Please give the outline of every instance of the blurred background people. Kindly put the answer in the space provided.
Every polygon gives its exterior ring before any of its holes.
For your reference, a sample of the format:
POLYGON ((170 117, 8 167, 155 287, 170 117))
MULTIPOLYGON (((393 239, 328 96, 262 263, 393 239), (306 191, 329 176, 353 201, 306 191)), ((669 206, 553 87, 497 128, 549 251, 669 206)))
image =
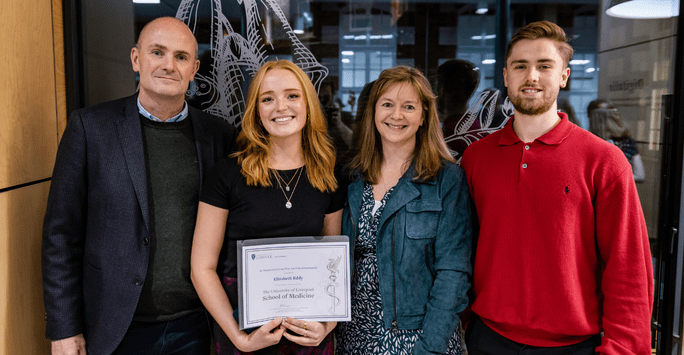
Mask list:
POLYGON ((467 111, 469 101, 478 87, 480 80, 480 70, 472 63, 466 60, 460 59, 453 59, 445 62, 438 67, 437 72, 437 76, 436 89, 438 114, 440 121, 444 123, 446 132, 447 124, 453 129, 459 120, 467 111))
POLYGON ((589 116, 589 130, 597 136, 619 147, 625 155, 632 166, 633 174, 635 182, 642 182, 645 178, 645 173, 642 160, 637 148, 636 143, 631 137, 628 130, 625 126, 620 113, 617 109, 611 108, 602 108, 600 104, 597 108, 591 110, 589 116))
POLYGON ((588 118, 591 115, 592 111, 598 108, 614 108, 614 107, 610 101, 605 99, 597 98, 589 103, 587 107, 587 114, 588 118))
POLYGON ((350 112, 354 113, 354 107, 356 104, 356 99, 355 92, 353 91, 349 91, 348 96, 347 104, 350 105, 351 109, 350 112))
POLYGON ((369 98, 371 90, 374 86, 375 80, 365 84, 359 95, 358 100, 358 107, 357 112, 354 118, 354 123, 352 126, 353 131, 352 142, 350 154, 350 161, 356 153, 358 149, 359 144, 358 144, 363 128, 359 124, 362 120, 369 98))
POLYGON ((481 129, 480 120, 469 120, 470 116, 466 116, 470 99, 479 85, 480 79, 480 71, 474 64, 466 60, 458 59, 454 59, 445 62, 437 68, 437 74, 436 88, 438 115, 442 124, 443 135, 447 140, 447 145, 452 152, 453 156, 459 159, 468 144, 468 140, 456 139, 448 139, 458 133, 459 127, 469 131, 481 129), (461 127, 466 124, 468 127, 461 127))
POLYGON ((342 119, 342 104, 337 96, 334 83, 330 81, 324 81, 321 86, 318 97, 323 111, 327 120, 328 132, 331 138, 336 151, 336 167, 340 169, 348 163, 350 159, 349 151, 352 147, 352 128, 347 125, 342 119))
POLYGON ((565 99, 559 99, 558 102, 558 110, 568 115, 568 117, 569 121, 580 127, 581 127, 581 125, 577 117, 577 115, 574 109, 569 100, 565 99))

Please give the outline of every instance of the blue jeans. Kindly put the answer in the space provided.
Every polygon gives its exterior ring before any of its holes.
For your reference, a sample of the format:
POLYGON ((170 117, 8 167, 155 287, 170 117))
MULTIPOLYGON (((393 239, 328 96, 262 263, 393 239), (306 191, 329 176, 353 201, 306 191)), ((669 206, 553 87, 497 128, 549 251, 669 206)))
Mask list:
POLYGON ((576 344, 566 346, 554 347, 536 347, 515 342, 500 335, 490 328, 478 317, 474 316, 469 325, 466 334, 466 344, 469 355, 591 355, 596 354, 595 349, 601 344, 601 338, 599 334, 593 336, 587 340, 576 344))
POLYGON ((211 340, 208 320, 205 311, 201 310, 171 321, 165 322, 145 323, 137 322, 131 325, 113 355, 196 355, 194 354, 205 355, 209 354, 211 340))

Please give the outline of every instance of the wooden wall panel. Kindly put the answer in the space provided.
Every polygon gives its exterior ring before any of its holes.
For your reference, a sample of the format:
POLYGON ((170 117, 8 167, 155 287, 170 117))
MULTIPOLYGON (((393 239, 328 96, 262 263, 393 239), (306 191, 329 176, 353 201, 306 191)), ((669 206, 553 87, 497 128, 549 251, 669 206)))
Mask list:
POLYGON ((0 42, 3 46, 0 56, 0 83, 2 83, 2 95, 0 95, 0 123, 0 189, 47 178, 51 175, 57 144, 57 134, 55 79, 55 60, 54 56, 52 3, 40 0, 3 0, 0 15, 0 42))
POLYGON ((40 262, 40 254, 42 222, 46 207, 45 203, 50 186, 49 182, 46 182, 0 193, 0 261, 0 290, 0 325, 0 354, 19 355, 49 354, 50 343, 44 336, 45 325, 40 262))
POLYGON ((66 109, 62 15, 62 0, 3 0, 0 15, 0 43, 4 44, 0 56, 0 82, 2 86, 0 121, 0 192, 0 222, 0 320, 0 355, 50 354, 50 342, 44 336, 45 327, 40 262, 40 252, 42 224, 50 182, 36 182, 51 177, 59 136, 66 123, 66 109))
POLYGON ((64 38, 63 33, 63 17, 62 0, 52 0, 53 35, 54 51, 55 88, 57 123, 58 135, 60 140, 66 126, 67 120, 66 86, 65 69, 64 38))

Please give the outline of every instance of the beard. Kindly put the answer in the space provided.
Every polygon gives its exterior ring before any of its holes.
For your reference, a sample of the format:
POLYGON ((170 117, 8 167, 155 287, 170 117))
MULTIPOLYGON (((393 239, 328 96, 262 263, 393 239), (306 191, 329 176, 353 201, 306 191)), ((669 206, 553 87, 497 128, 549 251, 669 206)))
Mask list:
POLYGON ((540 115, 549 111, 556 101, 558 95, 558 91, 552 92, 545 90, 541 93, 545 94, 539 99, 534 99, 534 100, 523 98, 520 93, 522 88, 513 93, 509 89, 509 99, 517 112, 525 115, 532 116, 540 115))

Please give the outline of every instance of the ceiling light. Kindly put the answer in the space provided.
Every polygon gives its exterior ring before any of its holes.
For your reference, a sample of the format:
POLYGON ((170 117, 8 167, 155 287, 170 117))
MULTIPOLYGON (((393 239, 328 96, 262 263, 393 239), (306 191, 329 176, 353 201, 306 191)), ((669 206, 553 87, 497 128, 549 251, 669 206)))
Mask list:
POLYGON ((353 56, 354 54, 354 52, 352 51, 342 51, 341 54, 347 56, 353 56))
POLYGON ((159 4, 160 2, 160 0, 133 0, 133 3, 142 4, 159 4))
POLYGON ((648 19, 667 18, 674 17, 679 15, 679 0, 612 0, 605 14, 618 18, 637 19, 648 19))
POLYGON ((497 61, 494 59, 486 59, 482 61, 482 64, 486 64, 485 65, 489 64, 493 64, 497 61))
POLYGON ((484 39, 487 40, 496 38, 496 35, 492 34, 493 35, 489 35, 479 36, 481 35, 476 36, 472 36, 471 39, 474 40, 480 40, 484 39))
POLYGON ((572 60, 567 64, 572 65, 584 65, 589 63, 591 61, 587 60, 572 60))
POLYGON ((481 0, 478 4, 477 8, 475 12, 476 14, 480 14, 480 15, 484 14, 488 12, 488 9, 487 2, 482 2, 481 0))

